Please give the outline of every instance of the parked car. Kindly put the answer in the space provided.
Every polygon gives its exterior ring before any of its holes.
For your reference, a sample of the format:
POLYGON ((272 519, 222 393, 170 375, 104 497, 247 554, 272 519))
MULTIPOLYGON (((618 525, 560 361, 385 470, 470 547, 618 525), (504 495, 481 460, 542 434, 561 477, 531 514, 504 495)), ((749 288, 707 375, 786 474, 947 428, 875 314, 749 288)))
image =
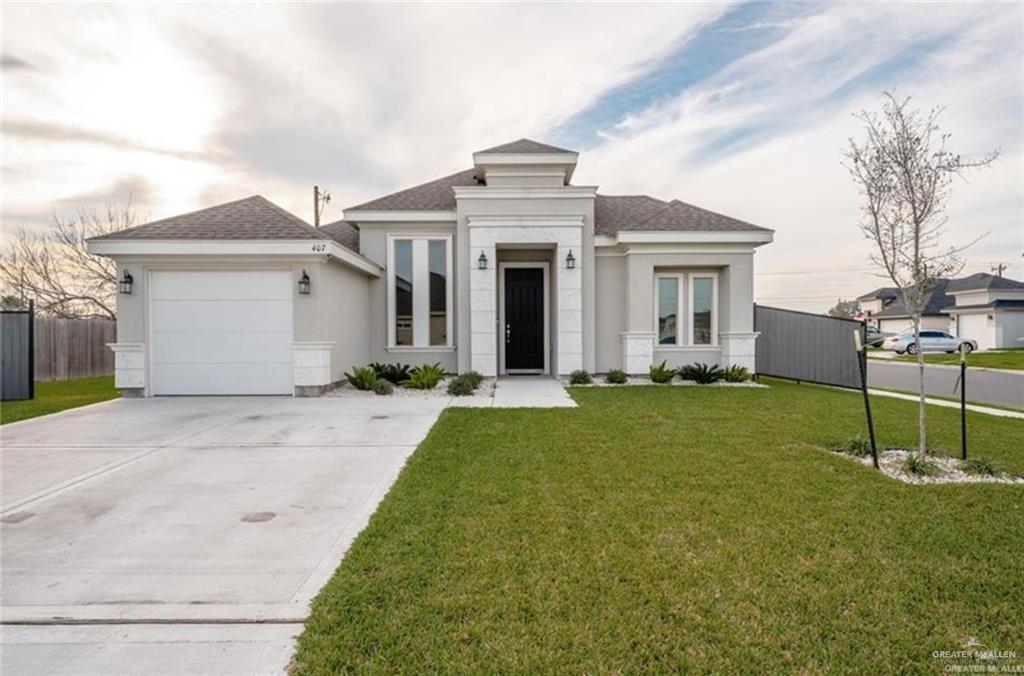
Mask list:
POLYGON ((887 337, 892 335, 891 333, 883 332, 875 326, 871 325, 867 325, 865 328, 865 336, 867 345, 874 347, 880 347, 886 338, 887 337))
MULTIPOLYGON (((962 343, 968 353, 978 348, 977 341, 954 336, 946 332, 933 330, 921 330, 920 335, 920 342, 923 352, 940 352, 953 353, 959 350, 962 343)), ((917 354, 917 347, 914 340, 914 334, 912 330, 907 330, 885 339, 882 345, 883 349, 893 351, 899 354, 917 354)))

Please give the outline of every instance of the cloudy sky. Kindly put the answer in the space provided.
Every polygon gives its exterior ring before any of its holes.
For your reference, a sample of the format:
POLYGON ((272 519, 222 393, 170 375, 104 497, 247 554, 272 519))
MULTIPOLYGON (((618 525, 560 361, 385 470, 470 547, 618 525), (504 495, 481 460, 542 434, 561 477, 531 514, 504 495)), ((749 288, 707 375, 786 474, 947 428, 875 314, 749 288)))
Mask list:
POLYGON ((956 184, 949 215, 951 244, 988 233, 969 253, 967 272, 987 271, 997 262, 1010 265, 1006 274, 1024 280, 1024 7, 1019 3, 755 3, 680 4, 117 4, 4 4, 2 8, 2 214, 4 231, 19 225, 43 227, 50 211, 64 213, 131 198, 152 219, 259 193, 311 221, 311 185, 327 186, 333 197, 325 218, 339 218, 342 207, 468 167, 472 151, 525 136, 581 151, 575 183, 596 184, 607 194, 647 193, 665 199, 677 198, 775 229, 776 241, 757 254, 756 297, 762 303, 817 310, 880 285, 866 262, 869 249, 857 230, 858 197, 839 161, 848 136, 859 134, 853 111, 877 107, 886 88, 912 96, 919 107, 947 106, 941 120, 955 150, 970 155, 1000 149, 999 163, 956 184))

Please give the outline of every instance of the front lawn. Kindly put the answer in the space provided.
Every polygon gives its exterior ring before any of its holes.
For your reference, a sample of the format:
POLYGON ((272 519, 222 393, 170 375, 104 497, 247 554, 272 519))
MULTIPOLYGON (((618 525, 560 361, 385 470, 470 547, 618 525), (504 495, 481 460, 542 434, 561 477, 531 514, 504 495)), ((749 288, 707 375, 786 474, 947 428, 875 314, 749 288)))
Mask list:
MULTIPOLYGON (((543 410, 451 409, 443 414, 318 598, 300 640, 294 669, 302 675, 368 672, 434 673, 827 672, 943 671, 932 650, 956 650, 972 636, 991 648, 1024 651, 1024 489, 1005 485, 907 486, 821 448, 863 430, 859 394, 773 381, 771 389, 681 388, 575 389, 580 408, 543 410)), ((1024 423, 970 413, 973 449, 1024 473, 1024 423)), ((892 445, 913 442, 915 404, 879 397, 873 401, 881 438, 892 445)), ((931 427, 936 443, 957 449, 958 412, 931 408, 931 427)))
POLYGON ((37 382, 35 386, 35 398, 30 400, 0 402, 0 424, 5 424, 111 399, 120 396, 120 392, 114 388, 114 376, 105 376, 62 381, 37 382))
MULTIPOLYGON (((1015 348, 995 351, 990 351, 974 353, 968 356, 968 366, 1015 370, 1024 370, 1024 348, 1020 349, 1015 348)), ((936 364, 947 364, 958 365, 960 360, 959 354, 925 354, 925 363, 936 364)), ((913 355, 896 355, 896 359, 902 361, 916 362, 917 358, 913 355)))

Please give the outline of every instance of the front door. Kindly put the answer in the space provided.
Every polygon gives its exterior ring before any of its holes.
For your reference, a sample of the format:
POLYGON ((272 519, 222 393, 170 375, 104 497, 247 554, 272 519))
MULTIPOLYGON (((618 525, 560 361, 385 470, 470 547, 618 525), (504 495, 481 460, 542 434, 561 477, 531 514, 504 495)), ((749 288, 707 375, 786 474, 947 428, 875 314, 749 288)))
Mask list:
POLYGON ((510 372, 521 371, 543 371, 545 364, 544 269, 539 267, 509 267, 504 269, 504 308, 505 370, 510 372))

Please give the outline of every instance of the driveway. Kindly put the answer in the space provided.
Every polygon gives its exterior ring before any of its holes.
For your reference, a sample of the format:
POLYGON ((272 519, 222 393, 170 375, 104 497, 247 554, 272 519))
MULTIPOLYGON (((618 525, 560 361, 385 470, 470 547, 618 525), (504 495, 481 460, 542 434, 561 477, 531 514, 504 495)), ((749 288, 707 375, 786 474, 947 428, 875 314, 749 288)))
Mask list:
MULTIPOLYGON (((967 375, 967 400, 972 401, 1024 409, 1024 372, 1002 371, 969 367, 967 375)), ((874 359, 868 361, 868 382, 870 387, 900 390, 911 392, 917 392, 917 365, 913 363, 874 359)), ((925 365, 925 384, 927 394, 951 397, 959 396, 959 391, 955 387, 959 374, 959 367, 936 365, 925 365)))
POLYGON ((2 452, 2 648, 2 674, 169 673, 280 674, 288 661, 311 599, 325 582, 448 400, 393 399, 177 398, 114 401, 1 428, 2 452))

